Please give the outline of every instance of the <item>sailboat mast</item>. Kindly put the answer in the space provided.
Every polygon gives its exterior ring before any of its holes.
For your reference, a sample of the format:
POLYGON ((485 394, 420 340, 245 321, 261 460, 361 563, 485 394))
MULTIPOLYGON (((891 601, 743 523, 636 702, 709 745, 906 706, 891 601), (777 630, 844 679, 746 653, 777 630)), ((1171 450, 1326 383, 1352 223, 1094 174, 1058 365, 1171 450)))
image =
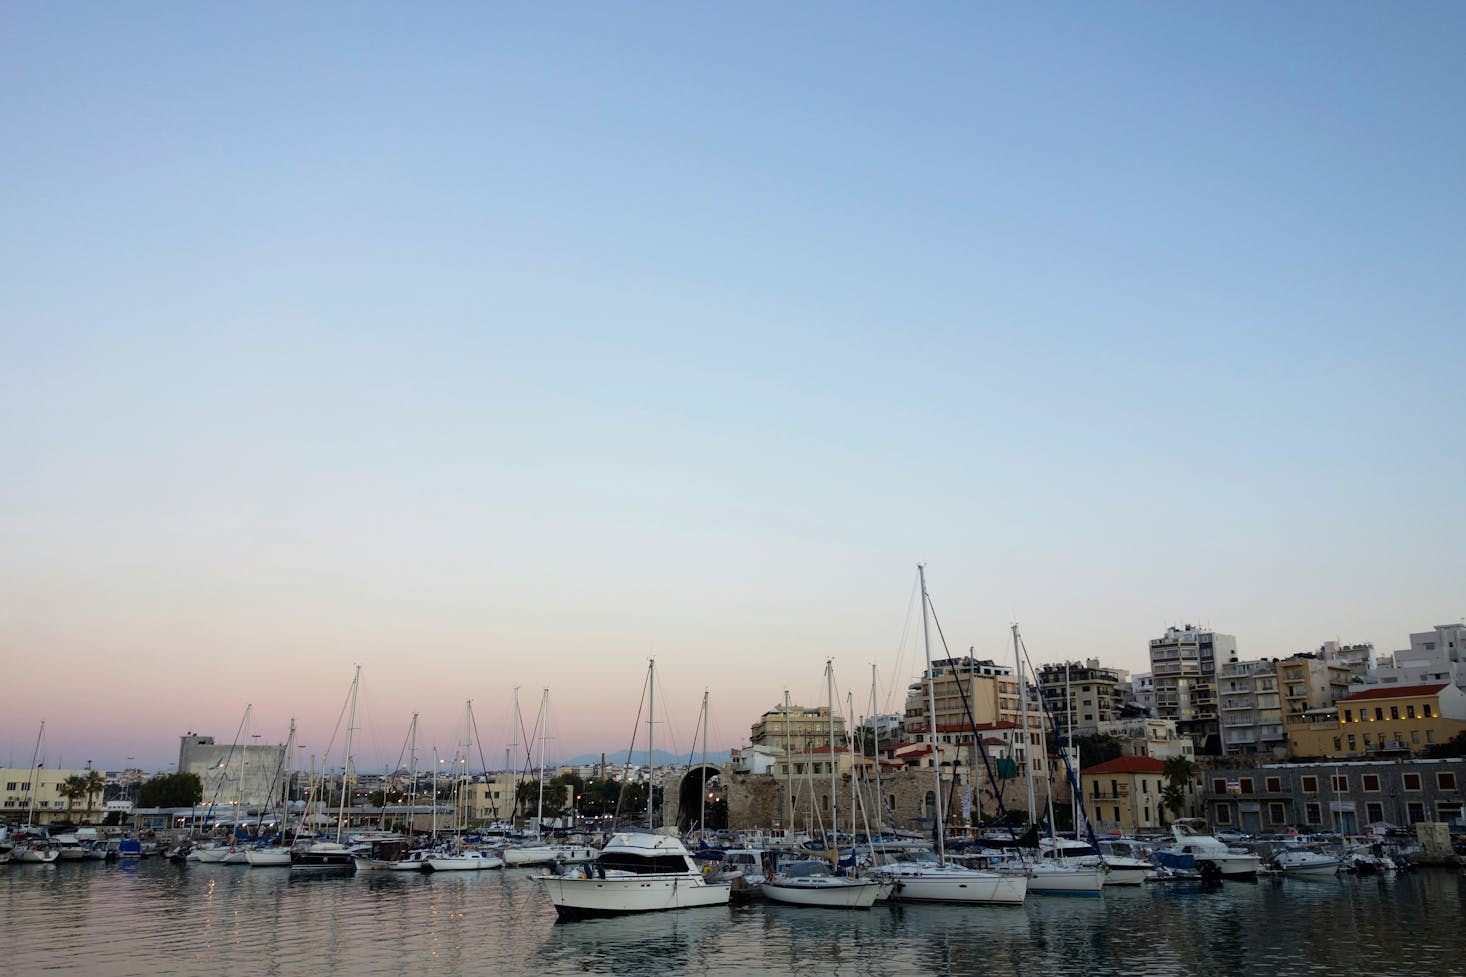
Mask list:
POLYGON ((934 690, 935 680, 932 667, 928 617, 928 596, 925 581, 923 564, 918 564, 918 568, 921 596, 923 637, 927 675, 927 688, 929 723, 929 740, 933 753, 933 771, 935 779, 935 808, 934 812, 936 851, 939 862, 945 863, 941 770, 936 721, 935 694, 934 690))
POLYGON ((44 719, 40 725, 37 739, 33 754, 30 783, 28 788, 29 798, 27 820, 28 826, 35 826, 35 809, 38 792, 38 774, 45 724, 44 719))
POLYGON ((407 834, 412 835, 415 819, 415 799, 417 788, 416 748, 415 744, 418 719, 418 713, 413 713, 410 728, 409 760, 410 766, 410 785, 407 818, 407 834))
POLYGON ((357 665, 355 671, 351 691, 346 738, 346 749, 341 798, 338 813, 338 828, 336 841, 340 844, 345 825, 346 802, 350 781, 352 765, 352 744, 361 666, 357 665))
POLYGON ((838 866, 838 812, 836 760, 835 748, 833 700, 833 658, 826 662, 828 725, 828 741, 830 757, 831 788, 830 803, 831 845, 838 866))
MULTIPOLYGON (((518 735, 522 721, 519 698, 519 687, 514 687, 514 717, 512 729, 512 740, 510 751, 513 756, 513 764, 506 763, 506 773, 514 773, 513 786, 513 803, 511 809, 511 825, 516 820, 519 809, 519 787, 521 782, 518 772, 519 768, 517 761, 518 735)), ((506 761, 510 758, 506 754, 506 761)))
POLYGON ((654 774, 653 759, 654 718, 655 700, 654 675, 654 659, 650 659, 648 677, 648 731, 647 766, 648 770, 647 789, 647 822, 649 831, 655 829, 653 797, 654 774))
POLYGON ((790 716, 790 693, 786 687, 784 694, 785 758, 785 770, 784 783, 788 814, 785 830, 792 831, 794 824, 794 803, 792 785, 792 770, 790 716))
POLYGON ((877 688, 877 665, 872 661, 871 668, 872 677, 871 692, 871 709, 873 738, 873 757, 875 773, 875 786, 877 818, 877 831, 884 834, 884 802, 882 792, 880 776, 879 745, 879 731, 880 727, 877 688))
POLYGON ((705 688, 702 706, 702 787, 700 801, 700 810, 699 825, 705 836, 707 830, 706 811, 707 789, 707 777, 706 773, 707 757, 708 690, 705 688))
POLYGON ((542 694, 539 752, 539 769, 538 796, 536 818, 536 838, 543 834, 543 806, 545 783, 545 743, 548 725, 548 688, 544 688, 542 694))
POLYGON ((1015 665, 1017 671, 1027 790, 1029 825, 1035 824, 1036 804, 1033 777, 1033 747, 1029 730, 1028 697, 1026 679, 1020 649, 1020 638, 1018 625, 1014 623, 1011 627, 1014 647, 1015 665))
POLYGON ((230 833, 237 838, 239 829, 247 818, 246 781, 248 752, 250 736, 250 721, 252 709, 252 704, 247 704, 243 727, 243 748, 241 752, 240 781, 236 794, 237 803, 236 808, 235 822, 230 833))

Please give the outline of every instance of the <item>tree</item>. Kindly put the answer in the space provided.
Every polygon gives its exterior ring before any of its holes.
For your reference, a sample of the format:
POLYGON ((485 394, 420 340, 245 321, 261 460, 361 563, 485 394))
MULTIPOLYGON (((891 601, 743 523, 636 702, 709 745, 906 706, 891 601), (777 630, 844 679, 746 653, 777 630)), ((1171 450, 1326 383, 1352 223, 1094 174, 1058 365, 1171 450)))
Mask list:
POLYGON ((92 769, 82 780, 82 784, 87 801, 86 811, 89 821, 94 808, 94 799, 99 793, 103 793, 106 787, 105 777, 98 771, 92 769))
POLYGON ((59 793, 67 800, 68 821, 70 819, 70 812, 74 809, 75 801, 87 794, 86 779, 79 775, 71 775, 66 778, 58 788, 59 793))
POLYGON ((1466 731, 1463 731, 1444 743, 1428 746, 1422 753, 1422 757, 1434 759, 1450 758, 1466 756, 1466 731))
POLYGON ((1161 790, 1162 806, 1168 808, 1178 817, 1184 812, 1187 801, 1187 792, 1194 779, 1196 771, 1195 763, 1183 755, 1175 755, 1164 760, 1163 772, 1167 785, 1161 790))
POLYGON ((145 808, 159 808, 192 806, 198 804, 202 797, 203 789, 200 777, 194 773, 174 773, 156 775, 140 787, 138 806, 145 808))

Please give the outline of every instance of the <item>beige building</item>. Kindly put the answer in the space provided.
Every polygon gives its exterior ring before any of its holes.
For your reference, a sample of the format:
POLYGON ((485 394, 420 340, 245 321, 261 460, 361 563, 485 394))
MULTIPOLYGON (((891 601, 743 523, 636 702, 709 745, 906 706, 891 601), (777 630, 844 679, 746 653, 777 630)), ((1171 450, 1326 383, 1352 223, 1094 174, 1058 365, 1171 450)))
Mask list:
POLYGON ((1377 755, 1409 756, 1418 754, 1431 746, 1446 742, 1466 729, 1466 693, 1448 682, 1409 686, 1375 686, 1338 700, 1332 708, 1304 713, 1289 725, 1290 743, 1294 758, 1360 758, 1377 755))
MULTIPOLYGON (((831 737, 831 713, 828 707, 807 707, 795 705, 779 705, 763 714, 752 727, 750 739, 752 744, 783 748, 787 747, 791 753, 808 752, 821 745, 828 747, 831 737)), ((844 743, 846 734, 844 718, 838 714, 833 717, 834 728, 833 737, 836 744, 844 743)))
POLYGON ((1096 732, 1100 724, 1119 718, 1120 699, 1118 688, 1129 676, 1120 670, 1102 667, 1098 659, 1091 658, 1082 663, 1046 664, 1038 670, 1039 691, 1054 722, 1067 733, 1071 728, 1077 736, 1096 732))
POLYGON ((1080 774, 1081 790, 1089 817, 1097 834, 1118 832, 1129 836, 1137 832, 1160 829, 1172 819, 1162 808, 1162 792, 1166 785, 1163 761, 1150 757, 1120 757, 1082 770, 1080 774))
MULTIPOLYGON (((981 725, 1003 722, 1018 724, 1021 720, 1018 681, 1010 669, 987 661, 964 657, 933 662, 930 671, 908 687, 903 725, 903 733, 910 740, 918 730, 925 730, 929 724, 928 685, 935 703, 935 718, 937 727, 981 725)), ((1035 729, 1043 726, 1036 700, 1031 705, 1031 724, 1035 729)))

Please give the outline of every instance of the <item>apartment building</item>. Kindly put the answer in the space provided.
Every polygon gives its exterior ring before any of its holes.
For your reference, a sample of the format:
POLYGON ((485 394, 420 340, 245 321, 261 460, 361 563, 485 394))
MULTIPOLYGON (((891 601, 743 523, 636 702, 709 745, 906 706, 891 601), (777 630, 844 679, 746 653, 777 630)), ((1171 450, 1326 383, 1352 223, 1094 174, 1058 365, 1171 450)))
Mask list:
POLYGON ((1237 660, 1236 638, 1232 636, 1186 625, 1169 628, 1163 637, 1149 641, 1149 652, 1155 695, 1155 713, 1158 718, 1175 720, 1179 732, 1192 738, 1199 754, 1219 755, 1222 751, 1217 684, 1220 667, 1237 660))
POLYGON ((1119 717, 1121 702, 1119 688, 1128 676, 1120 670, 1102 667, 1098 659, 1091 658, 1082 663, 1069 662, 1041 665, 1037 675, 1039 692, 1050 720, 1067 735, 1071 730, 1077 736, 1096 732, 1100 723, 1111 721, 1119 717))

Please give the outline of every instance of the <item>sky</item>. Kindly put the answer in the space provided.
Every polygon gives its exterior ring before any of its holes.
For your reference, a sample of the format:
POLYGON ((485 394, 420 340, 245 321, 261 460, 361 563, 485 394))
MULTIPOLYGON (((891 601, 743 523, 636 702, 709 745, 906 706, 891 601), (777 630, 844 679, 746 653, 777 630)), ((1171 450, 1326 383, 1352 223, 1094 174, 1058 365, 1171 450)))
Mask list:
POLYGON ((346 692, 361 665, 356 765, 395 764, 415 712, 420 756, 455 752, 472 699, 477 754, 503 758, 519 701, 530 728, 548 688, 547 758, 629 748, 649 658, 658 663, 657 748, 700 749, 699 706, 708 691, 710 750, 740 745, 761 713, 783 700, 823 705, 827 659, 856 716, 894 710, 924 660, 912 585, 921 562, 948 649, 1010 662, 1014 621, 1035 663, 1097 657, 1109 666, 1146 671, 1147 640, 1188 622, 1236 635, 1242 658, 1286 655, 1336 640, 1405 648, 1410 633, 1466 616, 1466 127, 1461 126, 1466 8, 1457 3, 951 4, 138 4, 0 3, 0 656, 0 763, 29 766, 42 721, 49 765, 168 768, 186 731, 233 741, 249 705, 251 735, 281 743, 294 716, 303 758, 339 765, 346 692))

